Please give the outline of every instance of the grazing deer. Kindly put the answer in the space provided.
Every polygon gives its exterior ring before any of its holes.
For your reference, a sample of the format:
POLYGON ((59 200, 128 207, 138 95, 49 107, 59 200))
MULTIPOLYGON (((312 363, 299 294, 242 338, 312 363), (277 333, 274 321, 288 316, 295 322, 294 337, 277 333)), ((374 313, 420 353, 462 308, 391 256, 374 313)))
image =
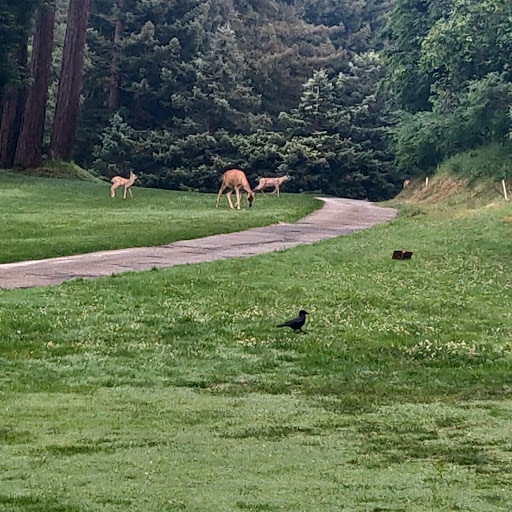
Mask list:
POLYGON ((116 176, 111 179, 112 185, 110 189, 110 194, 113 199, 116 193, 115 191, 119 186, 124 186, 124 192, 123 199, 126 199, 128 191, 133 199, 133 193, 132 195, 131 187, 136 179, 138 177, 130 170, 130 178, 125 178, 121 176, 116 176))
POLYGON ((275 178, 259 178, 259 184, 255 187, 254 192, 259 191, 264 195, 264 189, 267 188, 274 187, 274 191, 271 193, 274 194, 277 192, 278 197, 280 197, 280 186, 292 178, 288 175, 283 176, 275 178))
POLYGON ((403 189, 405 189, 409 187, 410 183, 411 183, 409 179, 405 179, 407 180, 404 180, 403 185, 403 189))
POLYGON ((231 198, 231 195, 234 189, 237 199, 236 208, 240 210, 240 190, 243 190, 247 192, 247 196, 249 207, 252 207, 252 203, 254 198, 254 194, 251 188, 244 172, 237 169, 232 169, 225 172, 222 177, 222 182, 218 194, 216 207, 218 208, 221 196, 226 188, 230 188, 226 195, 231 209, 234 208, 231 198))

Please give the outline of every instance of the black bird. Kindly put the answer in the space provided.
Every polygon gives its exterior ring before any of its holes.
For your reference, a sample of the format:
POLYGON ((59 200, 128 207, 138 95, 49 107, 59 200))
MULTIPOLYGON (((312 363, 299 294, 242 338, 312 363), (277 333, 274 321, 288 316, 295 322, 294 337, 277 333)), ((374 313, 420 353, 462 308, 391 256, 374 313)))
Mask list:
POLYGON ((278 327, 288 327, 293 328, 294 332, 299 331, 303 333, 302 328, 306 321, 306 314, 310 314, 304 310, 300 310, 299 313, 298 317, 295 318, 277 326, 278 327))

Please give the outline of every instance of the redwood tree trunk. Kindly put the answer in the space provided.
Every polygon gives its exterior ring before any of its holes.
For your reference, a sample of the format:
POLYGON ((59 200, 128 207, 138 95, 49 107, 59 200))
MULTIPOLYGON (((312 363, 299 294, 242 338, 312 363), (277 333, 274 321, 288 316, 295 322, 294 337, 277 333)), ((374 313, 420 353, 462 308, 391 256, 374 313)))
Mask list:
POLYGON ((53 44, 55 13, 55 4, 40 7, 38 14, 33 43, 31 62, 31 69, 32 83, 29 90, 22 122, 21 132, 16 151, 15 163, 25 168, 40 166, 41 162, 46 110, 53 44))
POLYGON ((109 90, 109 108, 112 110, 116 110, 120 107, 119 84, 119 45, 123 28, 122 16, 124 8, 125 8, 126 0, 117 0, 118 14, 115 27, 113 46, 113 56, 112 60, 109 90))
MULTIPOLYGON (((21 124, 21 120, 26 96, 26 89, 19 84, 10 84, 5 86, 2 95, 2 112, 0 120, 0 168, 10 168, 13 166, 15 153, 21 124)), ((26 67, 27 63, 27 42, 25 39, 17 49, 15 55, 15 60, 20 68, 26 67)))
POLYGON ((67 161, 71 160, 80 105, 80 94, 82 85, 85 42, 91 0, 70 0, 68 10, 67 25, 64 45, 62 66, 60 76, 55 115, 50 144, 50 157, 55 158, 61 158, 67 161))

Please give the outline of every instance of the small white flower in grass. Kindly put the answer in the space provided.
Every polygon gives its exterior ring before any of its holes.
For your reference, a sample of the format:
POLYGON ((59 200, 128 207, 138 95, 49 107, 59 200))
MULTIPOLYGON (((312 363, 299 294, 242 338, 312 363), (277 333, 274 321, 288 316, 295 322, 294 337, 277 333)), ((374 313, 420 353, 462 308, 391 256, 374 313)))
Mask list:
POLYGON ((256 338, 254 337, 250 337, 248 338, 237 340, 237 344, 243 346, 256 346, 257 342, 256 338))
POLYGON ((432 342, 428 339, 419 342, 415 345, 411 347, 406 347, 402 349, 403 352, 412 357, 418 359, 424 358, 433 359, 444 359, 456 357, 478 357, 483 355, 486 351, 485 347, 477 347, 476 344, 468 345, 464 340, 458 341, 452 341, 444 343, 437 341, 432 342))

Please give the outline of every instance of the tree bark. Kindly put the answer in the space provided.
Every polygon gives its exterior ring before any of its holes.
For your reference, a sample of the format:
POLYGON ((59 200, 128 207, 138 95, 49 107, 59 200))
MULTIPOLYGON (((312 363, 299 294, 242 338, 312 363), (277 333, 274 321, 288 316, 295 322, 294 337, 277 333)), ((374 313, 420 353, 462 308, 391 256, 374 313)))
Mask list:
POLYGON ((80 105, 80 94, 82 85, 85 42, 91 0, 70 0, 68 10, 67 25, 64 45, 62 66, 60 76, 55 115, 50 144, 50 158, 61 158, 67 161, 71 160, 80 105))
POLYGON ((41 165, 46 110, 53 44, 55 15, 55 3, 50 5, 42 6, 38 12, 34 37, 31 61, 31 69, 32 83, 29 89, 25 109, 23 116, 22 125, 15 156, 15 163, 25 168, 36 167, 41 165))
MULTIPOLYGON (((26 89, 19 83, 13 83, 5 86, 2 93, 2 112, 0 120, 0 168, 12 168, 20 129, 22 116, 26 95, 26 89)), ((25 39, 17 48, 14 56, 17 64, 21 69, 27 66, 27 40, 25 39)))
POLYGON ((113 43, 113 56, 112 60, 109 90, 109 101, 108 103, 110 110, 117 110, 120 105, 119 82, 119 56, 120 50, 119 45, 123 28, 122 14, 127 0, 117 0, 118 12, 115 27, 113 43))

